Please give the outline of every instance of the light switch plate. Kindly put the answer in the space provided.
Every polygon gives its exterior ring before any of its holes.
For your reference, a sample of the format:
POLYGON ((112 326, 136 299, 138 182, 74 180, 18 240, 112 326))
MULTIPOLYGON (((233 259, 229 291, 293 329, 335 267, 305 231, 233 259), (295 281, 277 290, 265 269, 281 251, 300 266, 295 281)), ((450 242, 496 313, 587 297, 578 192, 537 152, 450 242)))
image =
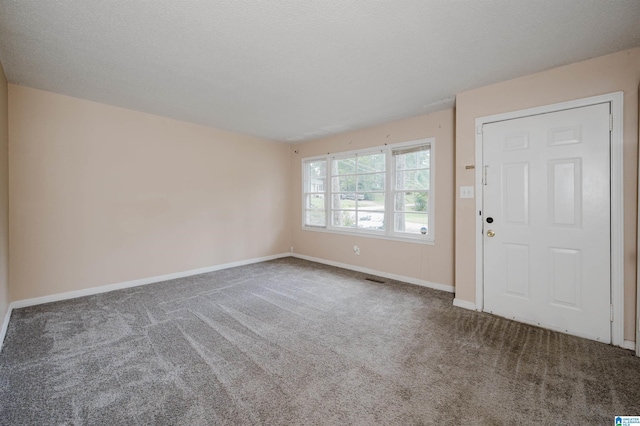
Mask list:
POLYGON ((474 198, 474 187, 472 186, 460 186, 460 197, 461 199, 466 198, 474 198))

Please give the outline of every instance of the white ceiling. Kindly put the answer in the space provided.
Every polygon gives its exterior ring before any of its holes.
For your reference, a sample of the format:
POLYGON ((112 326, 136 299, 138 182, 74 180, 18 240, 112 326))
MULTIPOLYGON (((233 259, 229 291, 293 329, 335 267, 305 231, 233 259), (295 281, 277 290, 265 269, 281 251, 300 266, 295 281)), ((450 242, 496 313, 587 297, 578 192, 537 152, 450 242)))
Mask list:
POLYGON ((0 58, 9 82, 81 98, 280 141, 300 141, 452 107, 455 94, 465 90, 640 45, 640 0, 306 0, 290 1, 242 0, 189 1, 185 0, 0 0, 0 58))

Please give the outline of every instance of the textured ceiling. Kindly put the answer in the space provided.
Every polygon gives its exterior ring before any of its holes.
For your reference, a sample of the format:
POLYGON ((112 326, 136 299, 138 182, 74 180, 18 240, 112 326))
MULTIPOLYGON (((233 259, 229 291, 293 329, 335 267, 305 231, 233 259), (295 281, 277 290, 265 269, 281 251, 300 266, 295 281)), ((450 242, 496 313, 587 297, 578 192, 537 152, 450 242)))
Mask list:
POLYGON ((284 1, 240 0, 193 1, 183 0, 0 0, 0 59, 10 82, 40 89, 280 141, 304 140, 442 109, 453 105, 455 94, 465 90, 640 45, 640 0, 400 0, 378 1, 366 0, 284 1))

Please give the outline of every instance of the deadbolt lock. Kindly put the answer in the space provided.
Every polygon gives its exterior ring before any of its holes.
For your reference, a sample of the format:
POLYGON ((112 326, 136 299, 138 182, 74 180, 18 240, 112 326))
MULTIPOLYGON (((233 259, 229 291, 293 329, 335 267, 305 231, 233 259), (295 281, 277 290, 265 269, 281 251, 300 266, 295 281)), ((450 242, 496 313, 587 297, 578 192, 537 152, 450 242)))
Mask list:
POLYGON ((495 232, 492 230, 488 230, 487 232, 487 236, 489 237, 493 237, 495 236, 495 232))

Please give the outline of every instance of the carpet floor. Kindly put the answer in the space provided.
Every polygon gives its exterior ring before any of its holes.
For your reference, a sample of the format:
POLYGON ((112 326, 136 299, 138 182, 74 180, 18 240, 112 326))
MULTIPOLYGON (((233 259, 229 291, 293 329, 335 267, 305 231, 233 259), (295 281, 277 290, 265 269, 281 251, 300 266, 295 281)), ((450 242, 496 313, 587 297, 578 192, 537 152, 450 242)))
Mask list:
POLYGON ((291 258, 282 259, 98 295, 14 310, 0 357, 0 424, 5 425, 170 425, 255 424, 294 425, 541 424, 611 425, 615 415, 640 415, 640 360, 630 351, 452 306, 452 294, 389 280, 384 283, 369 282, 364 274, 291 258))

